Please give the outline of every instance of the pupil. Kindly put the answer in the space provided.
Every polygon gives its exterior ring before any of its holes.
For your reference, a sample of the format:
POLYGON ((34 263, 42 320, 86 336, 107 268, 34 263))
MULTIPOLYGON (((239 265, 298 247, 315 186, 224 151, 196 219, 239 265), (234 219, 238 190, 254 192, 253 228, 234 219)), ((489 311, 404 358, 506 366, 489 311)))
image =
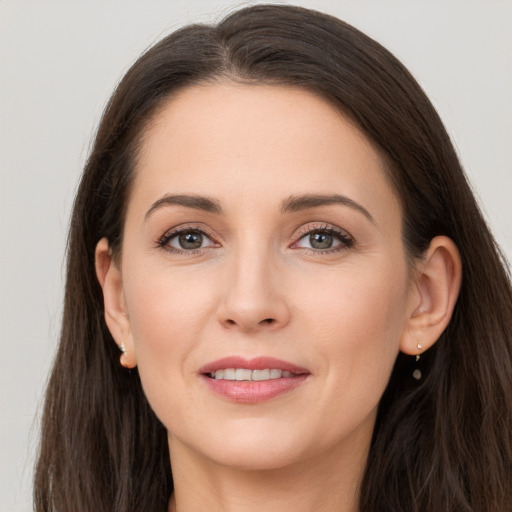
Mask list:
POLYGON ((312 248, 319 249, 327 249, 332 247, 333 239, 333 235, 326 233, 314 233, 310 235, 310 243, 312 248))
POLYGON ((179 240, 180 246, 184 249, 196 249, 202 246, 203 238, 201 234, 199 233, 187 232, 189 233, 183 233, 179 235, 179 240))

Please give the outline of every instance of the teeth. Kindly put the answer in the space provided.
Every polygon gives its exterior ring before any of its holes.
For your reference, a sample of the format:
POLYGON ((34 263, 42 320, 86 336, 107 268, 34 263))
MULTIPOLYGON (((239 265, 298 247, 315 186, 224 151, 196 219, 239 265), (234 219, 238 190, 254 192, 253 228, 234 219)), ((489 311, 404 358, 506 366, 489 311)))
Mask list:
MULTIPOLYGON (((271 370, 267 369, 263 369, 265 370, 254 370, 252 371, 251 380, 255 381, 259 381, 268 380, 270 379, 271 370)), ((279 377, 273 377, 274 379, 280 377, 280 374, 279 377)), ((282 373, 278 371, 277 369, 277 372, 282 373)))
POLYGON ((288 371, 284 371, 279 369, 274 369, 252 370, 240 368, 235 369, 231 368, 227 369, 222 369, 216 370, 214 374, 211 374, 211 377, 217 380, 222 379, 222 380, 241 381, 262 381, 278 379, 283 377, 286 378, 294 377, 294 374, 288 371))
POLYGON ((235 380, 239 381, 244 380, 252 380, 251 378, 251 374, 252 374, 251 370, 245 369, 236 369, 235 372, 235 380))
MULTIPOLYGON (((236 380, 236 376, 235 369, 226 369, 224 370, 219 370, 224 373, 223 374, 222 378, 226 380, 236 380)), ((216 379, 217 377, 217 371, 216 373, 216 379)))
MULTIPOLYGON (((280 370, 275 369, 271 369, 269 372, 269 378, 272 379, 281 378, 281 376, 285 376, 284 374, 290 372, 284 372, 280 370)), ((290 374, 289 376, 291 376, 290 374)))

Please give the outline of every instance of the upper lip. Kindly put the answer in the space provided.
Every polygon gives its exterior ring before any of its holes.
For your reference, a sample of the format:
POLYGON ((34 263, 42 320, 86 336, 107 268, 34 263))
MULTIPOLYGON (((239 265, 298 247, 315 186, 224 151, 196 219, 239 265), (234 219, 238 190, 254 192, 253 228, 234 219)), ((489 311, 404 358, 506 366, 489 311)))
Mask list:
POLYGON ((200 368, 198 373, 203 374, 209 374, 221 369, 234 368, 240 368, 252 370, 278 369, 295 374, 301 374, 310 373, 308 370, 286 361, 271 357, 261 356, 249 359, 238 356, 228 356, 209 363, 200 368))

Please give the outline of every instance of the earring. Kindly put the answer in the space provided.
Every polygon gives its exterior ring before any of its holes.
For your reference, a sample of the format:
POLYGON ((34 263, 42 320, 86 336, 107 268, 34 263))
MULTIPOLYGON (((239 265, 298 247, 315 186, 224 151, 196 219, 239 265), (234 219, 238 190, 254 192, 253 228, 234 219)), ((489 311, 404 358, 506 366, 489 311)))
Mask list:
POLYGON ((125 358, 126 352, 126 348, 124 344, 121 344, 117 346, 121 352, 120 361, 121 366, 122 366, 125 368, 130 368, 125 358))
MULTIPOLYGON (((420 369, 417 368, 413 371, 412 376, 414 379, 419 380, 422 378, 422 374, 420 369)), ((423 346, 419 340, 417 340, 417 348, 419 352, 422 350, 423 346)), ((415 355, 416 362, 420 360, 420 353, 419 353, 415 355)))
MULTIPOLYGON (((418 341, 417 346, 418 351, 421 351, 423 347, 420 341, 418 341)), ((420 356, 419 352, 416 356, 416 360, 417 362, 420 358, 420 356)))

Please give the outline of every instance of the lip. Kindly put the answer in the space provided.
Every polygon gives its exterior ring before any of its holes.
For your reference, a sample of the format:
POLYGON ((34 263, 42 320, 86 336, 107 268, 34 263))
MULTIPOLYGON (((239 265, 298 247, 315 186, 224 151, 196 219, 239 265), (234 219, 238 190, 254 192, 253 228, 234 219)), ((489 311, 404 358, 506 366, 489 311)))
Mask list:
POLYGON ((216 360, 201 367, 198 372, 200 377, 211 392, 221 398, 232 402, 248 404, 254 404, 263 402, 292 391, 306 381, 311 374, 307 369, 279 359, 264 356, 248 359, 237 356, 232 356, 216 360), (293 373, 294 377, 285 377, 264 381, 235 381, 209 378, 208 374, 213 373, 218 370, 228 368, 242 368, 252 370, 279 369, 293 373))

